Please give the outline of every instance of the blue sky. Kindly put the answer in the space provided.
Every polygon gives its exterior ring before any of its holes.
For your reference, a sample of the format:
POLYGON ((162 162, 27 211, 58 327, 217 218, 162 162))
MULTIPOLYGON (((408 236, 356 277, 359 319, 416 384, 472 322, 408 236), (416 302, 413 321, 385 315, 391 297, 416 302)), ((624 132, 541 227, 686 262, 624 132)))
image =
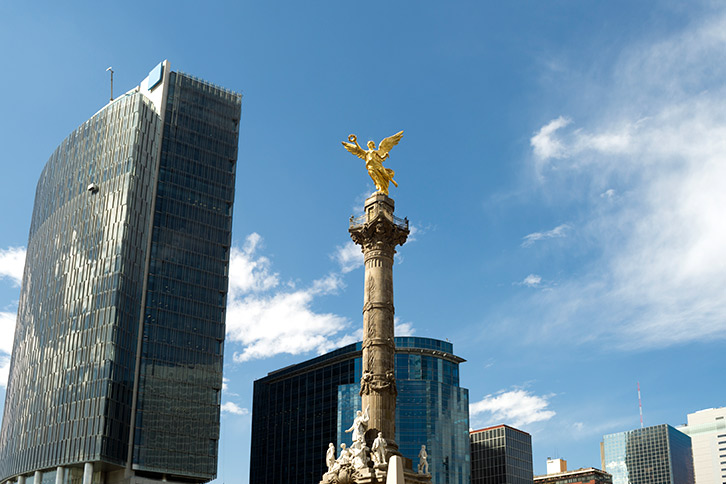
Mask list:
POLYGON ((360 338, 363 269, 347 234, 347 222, 374 188, 361 163, 339 144, 354 132, 362 142, 406 131, 387 163, 401 186, 391 190, 399 217, 408 216, 415 232, 399 253, 393 276, 399 332, 449 340, 462 358, 461 385, 470 389, 472 428, 505 422, 532 433, 535 474, 544 473, 547 456, 567 458, 571 468, 598 466, 601 435, 639 426, 636 382, 640 381, 646 425, 684 423, 688 412, 726 405, 726 392, 716 371, 726 363, 726 227, 722 214, 726 204, 726 9, 720 2, 535 0, 502 2, 160 2, 128 3, 113 7, 107 2, 0 4, 0 64, 2 173, 0 191, 0 393, 3 398, 24 254, 37 179, 52 150, 74 129, 107 103, 109 92, 108 66, 114 66, 116 94, 136 86, 158 61, 243 93, 226 356, 219 483, 247 483, 253 379, 360 338))

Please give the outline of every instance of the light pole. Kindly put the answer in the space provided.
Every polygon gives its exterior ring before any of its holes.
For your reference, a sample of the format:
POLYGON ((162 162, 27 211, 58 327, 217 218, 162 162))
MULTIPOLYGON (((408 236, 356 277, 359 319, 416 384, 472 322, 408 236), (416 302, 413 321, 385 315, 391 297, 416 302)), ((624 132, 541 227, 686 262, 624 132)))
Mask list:
POLYGON ((110 101, 113 101, 113 74, 114 72, 111 66, 106 69, 107 72, 110 72, 111 88, 111 94, 110 101))

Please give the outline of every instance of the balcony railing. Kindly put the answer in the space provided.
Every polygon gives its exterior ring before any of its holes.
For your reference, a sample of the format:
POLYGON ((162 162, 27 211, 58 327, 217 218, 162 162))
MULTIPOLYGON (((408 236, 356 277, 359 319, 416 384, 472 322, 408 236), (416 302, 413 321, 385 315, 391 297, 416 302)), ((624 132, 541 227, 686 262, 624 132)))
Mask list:
MULTIPOLYGON (((371 220, 375 218, 376 213, 367 213, 357 217, 351 216, 349 221, 350 223, 350 228, 357 228, 361 227, 371 220)), ((402 229, 407 230, 409 229, 409 222, 407 218, 402 219, 394 215, 390 215, 386 214, 388 219, 392 221, 396 226, 402 229)))

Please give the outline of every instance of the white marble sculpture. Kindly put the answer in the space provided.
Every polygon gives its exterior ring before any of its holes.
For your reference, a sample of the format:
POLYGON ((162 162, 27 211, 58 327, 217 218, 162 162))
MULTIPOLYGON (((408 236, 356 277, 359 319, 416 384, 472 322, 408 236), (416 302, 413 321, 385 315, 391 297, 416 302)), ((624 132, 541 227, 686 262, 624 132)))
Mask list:
POLYGON ((330 443, 328 449, 326 453, 326 464, 328 468, 328 472, 330 472, 335 464, 336 460, 336 451, 334 443, 330 443))
POLYGON ((387 464, 386 456, 387 450, 387 442, 383 436, 382 432, 379 432, 377 437, 374 441, 371 448, 372 452, 372 457, 375 465, 387 464))
POLYGON ((352 432, 352 438, 353 442, 363 441, 365 433, 368 427, 368 423, 370 419, 369 414, 369 406, 367 406, 364 412, 357 411, 356 416, 353 423, 351 427, 344 432, 352 432))
POLYGON ((425 445, 422 445, 420 451, 418 455, 419 458, 418 471, 419 474, 429 474, 429 465, 427 460, 428 456, 425 445))
POLYGON ((351 447, 352 464, 355 469, 361 469, 367 467, 369 459, 368 455, 369 451, 368 447, 361 441, 355 441, 351 447))
POLYGON ((351 456, 350 450, 346 448, 346 444, 342 443, 340 447, 341 447, 341 451, 339 456, 337 462, 342 465, 350 462, 351 456))

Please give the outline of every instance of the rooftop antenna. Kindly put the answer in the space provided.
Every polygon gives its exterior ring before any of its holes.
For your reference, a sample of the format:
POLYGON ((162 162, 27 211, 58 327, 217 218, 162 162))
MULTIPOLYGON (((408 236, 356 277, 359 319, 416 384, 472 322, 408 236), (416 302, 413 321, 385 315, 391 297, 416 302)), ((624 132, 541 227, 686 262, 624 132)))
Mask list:
POLYGON ((640 422, 641 429, 644 428, 643 418, 642 407, 641 395, 639 382, 637 382, 638 402, 639 404, 640 422))
POLYGON ((112 67, 109 67, 105 70, 110 73, 111 94, 110 101, 112 101, 114 100, 113 95, 113 75, 114 71, 113 71, 112 67))

